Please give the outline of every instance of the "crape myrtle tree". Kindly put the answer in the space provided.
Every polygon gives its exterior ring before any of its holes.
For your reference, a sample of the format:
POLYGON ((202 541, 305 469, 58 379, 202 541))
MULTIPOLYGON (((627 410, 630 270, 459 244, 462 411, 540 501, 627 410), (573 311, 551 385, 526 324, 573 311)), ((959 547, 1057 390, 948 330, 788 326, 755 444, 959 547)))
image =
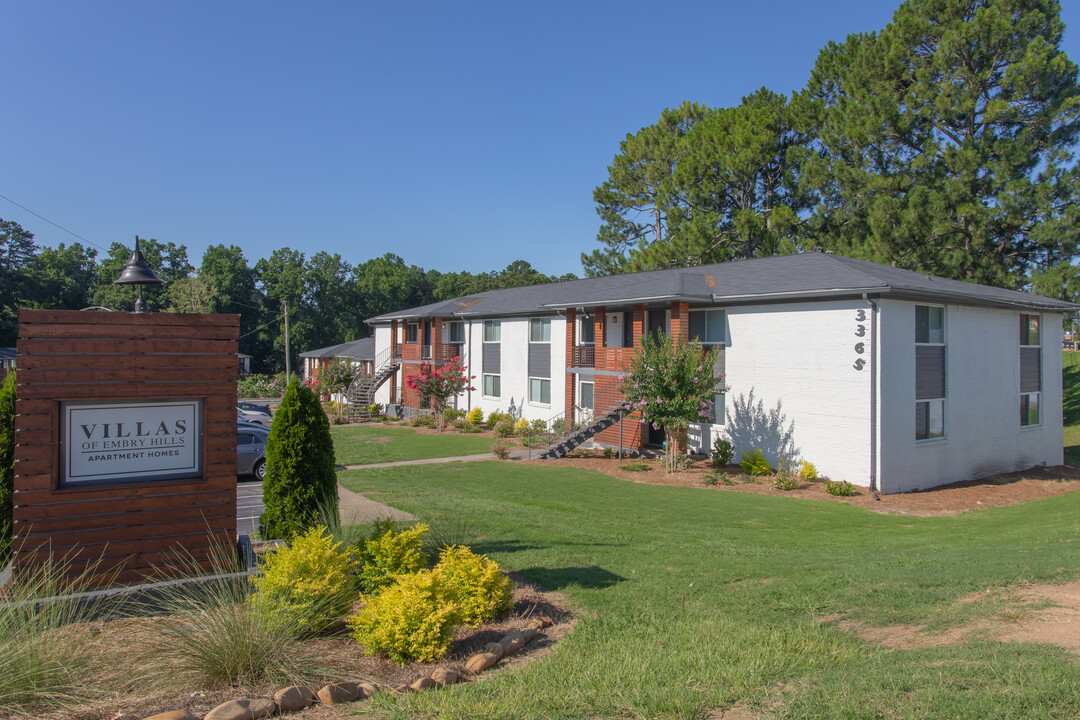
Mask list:
POLYGON ((685 434, 691 423, 711 422, 713 415, 713 394, 724 391, 723 378, 715 375, 713 371, 720 353, 718 347, 705 351, 696 340, 689 343, 677 342, 661 333, 659 341, 647 340, 635 354, 621 377, 619 389, 625 399, 625 410, 639 410, 642 424, 651 424, 654 429, 664 428, 666 443, 665 467, 669 473, 677 470, 677 459, 685 453, 685 434))
POLYGON ((265 539, 281 539, 290 540, 318 523, 324 515, 337 516, 337 482, 334 467, 334 449, 327 418, 315 393, 302 385, 294 376, 290 380, 274 418, 266 448, 266 473, 263 485, 264 511, 260 518, 261 533, 265 539))
MULTIPOLYGON (((360 368, 350 361, 342 358, 335 358, 319 369, 318 382, 321 389, 330 394, 333 401, 333 394, 346 394, 351 386, 361 374, 360 368)), ((337 415, 341 418, 347 399, 338 404, 337 415)))
POLYGON ((406 386, 419 392, 421 397, 430 401, 432 410, 436 413, 437 425, 440 432, 444 425, 444 410, 449 399, 463 392, 477 389, 469 384, 476 375, 468 376, 460 358, 456 357, 436 369, 428 362, 422 363, 420 373, 407 375, 405 381, 406 386))

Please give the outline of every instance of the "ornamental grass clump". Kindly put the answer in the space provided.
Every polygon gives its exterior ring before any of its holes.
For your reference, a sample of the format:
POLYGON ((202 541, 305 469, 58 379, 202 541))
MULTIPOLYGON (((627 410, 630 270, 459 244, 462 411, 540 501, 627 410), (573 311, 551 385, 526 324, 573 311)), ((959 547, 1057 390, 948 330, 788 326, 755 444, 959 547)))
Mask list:
POLYGON ((374 594, 393 584, 397 577, 416 572, 427 566, 428 558, 423 549, 423 538, 429 529, 428 525, 420 523, 409 529, 398 531, 393 521, 387 520, 377 522, 370 538, 364 542, 358 553, 358 559, 361 565, 358 575, 358 584, 360 591, 366 595, 374 594))
POLYGON ((277 549, 266 558, 262 573, 251 580, 256 591, 248 600, 257 611, 275 613, 288 627, 295 627, 300 638, 321 634, 333 627, 350 612, 358 594, 356 587, 356 562, 351 551, 340 542, 335 543, 326 527, 318 526, 295 538, 290 545, 277 549))
POLYGON ((446 656, 456 628, 461 622, 460 609, 453 591, 440 575, 428 570, 399 576, 392 584, 377 595, 368 598, 366 606, 346 621, 353 636, 369 653, 382 655, 403 665, 411 661, 434 662, 446 656))
MULTIPOLYGON (((34 708, 70 708, 86 700, 95 692, 82 681, 91 661, 88 649, 78 633, 71 630, 72 624, 89 620, 88 607, 71 595, 89 588, 89 578, 97 572, 97 565, 92 562, 83 573, 73 573, 70 562, 49 556, 31 568, 15 568, 0 601, 0 717, 18 716, 35 717, 34 708)), ((98 608, 107 613, 116 612, 116 605, 104 608, 98 608)))
MULTIPOLYGON (((168 617, 159 624, 155 633, 132 654, 132 662, 147 672, 149 685, 171 689, 178 682, 202 689, 269 683, 280 684, 303 684, 320 677, 317 663, 303 644, 296 639, 305 635, 306 627, 299 614, 275 612, 277 599, 270 593, 251 593, 251 582, 237 572, 232 547, 217 547, 212 554, 213 576, 193 584, 165 585, 158 603, 168 617)), ((178 562, 182 576, 195 577, 203 575, 203 570, 193 558, 185 557, 178 562)))
POLYGON ((448 546, 441 551, 440 558, 433 571, 456 596, 462 623, 471 627, 478 627, 485 622, 490 621, 512 608, 513 587, 509 579, 504 576, 496 563, 483 555, 476 555, 470 548, 462 546, 448 546))

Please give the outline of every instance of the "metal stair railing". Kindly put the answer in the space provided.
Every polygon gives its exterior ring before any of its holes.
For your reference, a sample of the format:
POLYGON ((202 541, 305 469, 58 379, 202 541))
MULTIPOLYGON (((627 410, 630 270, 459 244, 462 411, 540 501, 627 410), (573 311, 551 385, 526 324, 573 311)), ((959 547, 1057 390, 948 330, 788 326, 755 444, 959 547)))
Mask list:
MULTIPOLYGON (((565 456, 572 450, 604 430, 620 421, 629 410, 624 396, 616 390, 594 394, 593 408, 584 408, 577 406, 574 410, 583 413, 592 413, 588 420, 571 418, 571 423, 566 423, 565 412, 552 418, 548 423, 548 441, 538 456, 543 459, 552 459, 565 456)), ((620 459, 622 451, 620 440, 620 459)), ((530 457, 532 447, 530 442, 530 457)))
POLYGON ((401 364, 399 346, 392 346, 378 354, 372 364, 373 370, 371 374, 364 373, 356 378, 346 395, 348 404, 347 416, 350 421, 371 419, 371 407, 375 393, 382 384, 396 373, 401 364))

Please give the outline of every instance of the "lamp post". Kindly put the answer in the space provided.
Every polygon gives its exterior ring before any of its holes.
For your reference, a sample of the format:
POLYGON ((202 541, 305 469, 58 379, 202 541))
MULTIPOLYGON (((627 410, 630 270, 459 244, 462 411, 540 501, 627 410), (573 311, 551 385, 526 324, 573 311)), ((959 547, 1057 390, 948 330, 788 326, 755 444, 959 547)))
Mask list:
POLYGON ((135 247, 121 275, 113 284, 130 285, 139 285, 139 296, 135 303, 133 314, 149 313, 148 306, 143 294, 143 285, 152 284, 163 284, 162 280, 155 275, 139 249, 139 238, 136 234, 135 241, 135 247))

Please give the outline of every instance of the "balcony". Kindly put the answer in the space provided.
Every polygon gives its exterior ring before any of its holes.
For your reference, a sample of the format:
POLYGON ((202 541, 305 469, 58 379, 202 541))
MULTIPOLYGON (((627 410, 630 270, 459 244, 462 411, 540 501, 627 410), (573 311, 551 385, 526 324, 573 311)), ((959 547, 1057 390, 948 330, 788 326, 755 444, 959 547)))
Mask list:
POLYGON ((590 368, 595 367, 595 346, 591 345, 581 345, 572 347, 572 352, 571 365, 574 367, 590 368))

